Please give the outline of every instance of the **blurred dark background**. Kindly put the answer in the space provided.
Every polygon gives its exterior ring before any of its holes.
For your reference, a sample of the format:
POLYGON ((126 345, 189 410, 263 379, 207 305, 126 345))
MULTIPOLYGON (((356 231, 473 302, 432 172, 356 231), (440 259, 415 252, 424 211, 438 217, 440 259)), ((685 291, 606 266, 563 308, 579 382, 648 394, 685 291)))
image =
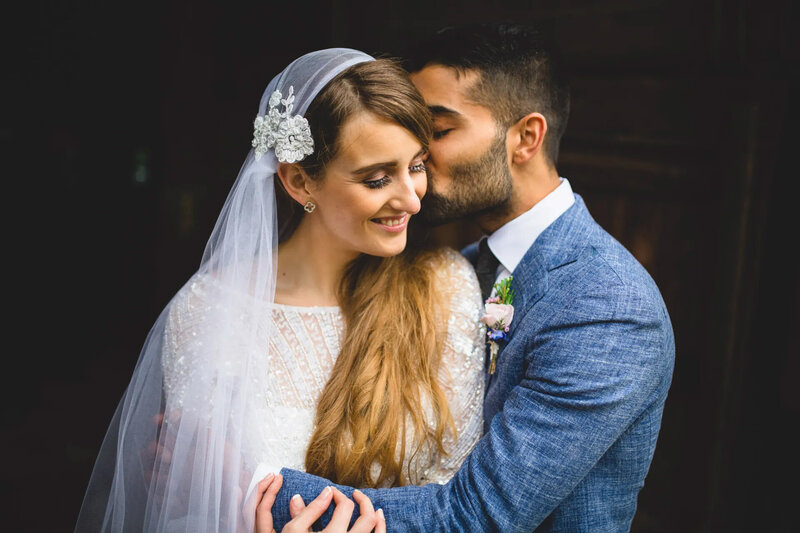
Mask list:
MULTIPOLYGON (((793 131, 800 115, 797 99, 800 73, 797 8, 790 0, 602 0, 437 2, 342 0, 211 3, 143 0, 138 2, 83 1, 18 3, 3 8, 3 110, 0 118, 5 256, 9 272, 6 303, 0 497, 5 531, 71 531, 105 428, 128 381, 146 333, 165 304, 198 265, 206 239, 248 149, 259 98, 269 79, 299 54, 323 47, 345 46, 401 57, 415 39, 444 26, 479 21, 514 21, 551 27, 573 72, 573 108, 558 167, 600 223, 632 251, 658 282, 674 322, 678 358, 658 446, 632 530, 643 532, 790 531, 798 493, 797 429, 800 412, 800 278, 796 261, 798 190, 793 131)), ((440 240, 459 247, 475 233, 453 225, 439 230, 440 240)))

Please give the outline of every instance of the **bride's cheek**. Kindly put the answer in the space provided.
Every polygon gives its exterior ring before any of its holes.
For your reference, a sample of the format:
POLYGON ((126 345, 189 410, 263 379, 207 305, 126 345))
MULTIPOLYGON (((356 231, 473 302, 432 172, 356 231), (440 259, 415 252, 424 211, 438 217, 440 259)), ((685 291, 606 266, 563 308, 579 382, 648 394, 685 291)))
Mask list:
POLYGON ((415 192, 418 198, 421 199, 426 195, 428 187, 428 181, 426 173, 422 173, 420 177, 416 180, 415 187, 415 192))

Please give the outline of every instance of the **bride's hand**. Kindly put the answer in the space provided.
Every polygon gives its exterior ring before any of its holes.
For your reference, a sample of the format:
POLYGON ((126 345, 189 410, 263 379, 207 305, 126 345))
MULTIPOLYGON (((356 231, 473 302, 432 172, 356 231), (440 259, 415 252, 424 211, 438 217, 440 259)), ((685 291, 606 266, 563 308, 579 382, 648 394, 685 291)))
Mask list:
POLYGON ((276 496, 282 485, 283 479, 280 474, 276 475, 271 473, 257 484, 255 496, 257 502, 254 529, 254 533, 275 533, 273 526, 273 518, 271 512, 276 496))
POLYGON ((337 489, 333 487, 328 487, 306 507, 300 495, 295 495, 290 502, 290 513, 293 519, 283 528, 282 533, 306 533, 311 531, 311 525, 329 508, 332 499, 336 506, 331 520, 326 528, 321 531, 325 533, 370 533, 374 528, 375 533, 386 533, 386 525, 384 516, 382 511, 375 512, 369 497, 357 490, 353 492, 353 497, 360 506, 360 515, 350 530, 347 529, 355 506, 353 502, 337 489))

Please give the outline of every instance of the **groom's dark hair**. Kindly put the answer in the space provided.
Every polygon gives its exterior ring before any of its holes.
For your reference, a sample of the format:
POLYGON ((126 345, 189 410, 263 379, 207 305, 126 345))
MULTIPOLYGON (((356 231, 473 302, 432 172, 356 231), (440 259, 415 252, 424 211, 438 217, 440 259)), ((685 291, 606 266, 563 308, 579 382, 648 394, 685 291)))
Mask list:
POLYGON ((489 109, 501 125, 506 128, 531 112, 539 112, 546 118, 548 126, 543 149, 550 162, 555 165, 558 157, 560 141, 566 127, 570 106, 569 87, 560 62, 558 52, 551 39, 542 32, 533 28, 507 24, 483 24, 444 28, 417 46, 408 59, 407 68, 412 73, 432 64, 455 68, 458 72, 477 71, 481 78, 470 90, 469 98, 489 109))

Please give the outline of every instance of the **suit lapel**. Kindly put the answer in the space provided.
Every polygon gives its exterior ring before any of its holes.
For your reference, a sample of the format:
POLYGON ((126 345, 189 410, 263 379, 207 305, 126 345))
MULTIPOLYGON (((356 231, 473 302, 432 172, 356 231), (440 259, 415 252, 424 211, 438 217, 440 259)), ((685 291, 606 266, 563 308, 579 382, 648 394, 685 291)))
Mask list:
POLYGON ((531 249, 525 257, 513 272, 512 289, 514 293, 514 317, 509 327, 509 337, 513 336, 514 331, 527 311, 547 292, 548 284, 548 273, 538 256, 529 257, 531 249))
POLYGON ((588 235, 592 230, 594 222, 589 214, 581 197, 576 194, 574 204, 545 230, 541 234, 531 246, 513 272, 512 288, 515 293, 514 307, 515 315, 510 326, 509 337, 512 338, 515 330, 529 310, 546 294, 549 288, 549 273, 560 267, 576 261, 580 252, 585 246, 588 235))
MULTIPOLYGON (((514 303, 514 317, 509 328, 509 338, 512 342, 515 331, 526 315, 541 298, 548 292, 551 273, 556 269, 576 261, 582 250, 588 245, 590 234, 596 230, 597 226, 588 211, 581 197, 575 193, 575 203, 555 221, 543 231, 527 251, 513 273, 512 288, 515 294, 514 303)), ((478 246, 474 244, 461 251, 473 264, 478 246)), ((493 377, 488 374, 488 347, 487 352, 485 379, 487 391, 493 377)), ((502 353, 505 345, 501 345, 498 357, 498 369, 503 363, 502 353)))

